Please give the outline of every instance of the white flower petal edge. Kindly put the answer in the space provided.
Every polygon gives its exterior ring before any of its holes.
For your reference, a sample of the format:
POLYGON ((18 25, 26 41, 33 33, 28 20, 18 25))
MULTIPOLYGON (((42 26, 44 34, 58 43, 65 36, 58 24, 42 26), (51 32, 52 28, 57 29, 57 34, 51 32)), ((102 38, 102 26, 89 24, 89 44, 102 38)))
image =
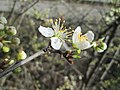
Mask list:
POLYGON ((52 37, 51 40, 51 45, 55 50, 59 50, 61 47, 63 42, 57 37, 52 37))
POLYGON ((103 48, 101 48, 103 49, 99 48, 96 50, 100 53, 105 52, 103 51, 107 49, 107 47, 106 43, 103 43, 103 48))
POLYGON ((87 37, 89 42, 92 42, 94 39, 94 33, 91 31, 89 31, 85 34, 83 35, 87 37))
POLYGON ((38 29, 41 34, 46 37, 52 37, 54 34, 54 30, 53 32, 52 28, 47 27, 47 28, 42 26, 41 25, 38 29))
POLYGON ((81 48, 79 49, 84 50, 90 48, 92 46, 89 41, 82 41, 76 44, 78 48, 81 48))
POLYGON ((72 39, 73 43, 77 43, 78 39, 78 34, 82 33, 81 32, 81 27, 79 25, 75 30, 73 34, 72 39))
POLYGON ((107 47, 106 43, 103 43, 104 47, 103 49, 106 50, 107 48, 107 47))

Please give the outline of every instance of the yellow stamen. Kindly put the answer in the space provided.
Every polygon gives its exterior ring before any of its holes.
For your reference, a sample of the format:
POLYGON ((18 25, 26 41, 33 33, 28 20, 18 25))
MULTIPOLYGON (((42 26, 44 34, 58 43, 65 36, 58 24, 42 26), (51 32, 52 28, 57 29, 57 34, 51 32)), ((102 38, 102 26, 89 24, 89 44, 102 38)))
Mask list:
POLYGON ((57 22, 58 22, 58 19, 54 20, 57 22))
POLYGON ((55 25, 57 26, 57 21, 55 21, 55 25))
POLYGON ((61 18, 59 18, 59 21, 61 21, 61 18))
POLYGON ((51 22, 49 23, 53 23, 53 19, 48 20, 51 22))
POLYGON ((78 33, 78 39, 81 41, 87 41, 88 39, 88 38, 80 33, 79 35, 78 33))
POLYGON ((64 30, 59 30, 60 32, 64 32, 64 30))

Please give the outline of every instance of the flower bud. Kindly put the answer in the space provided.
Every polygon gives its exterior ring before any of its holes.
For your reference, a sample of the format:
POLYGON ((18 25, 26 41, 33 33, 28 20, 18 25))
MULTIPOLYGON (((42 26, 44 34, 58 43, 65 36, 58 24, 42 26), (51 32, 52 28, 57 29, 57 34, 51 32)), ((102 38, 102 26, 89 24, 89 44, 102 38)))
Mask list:
POLYGON ((19 51, 17 55, 17 60, 22 60, 26 58, 27 56, 27 54, 23 51, 19 51))
POLYGON ((4 29, 4 25, 2 24, 0 24, 0 30, 3 30, 4 29))
POLYGON ((2 48, 3 52, 7 53, 8 52, 10 51, 10 48, 6 46, 3 46, 2 48))
POLYGON ((15 27, 11 26, 9 26, 6 31, 7 34, 10 35, 16 35, 17 31, 15 27))
POLYGON ((105 43, 101 41, 99 42, 94 42, 93 46, 96 51, 100 53, 107 49, 107 47, 106 43, 105 43))
POLYGON ((5 35, 5 31, 1 30, 0 31, 0 37, 3 37, 5 35))
POLYGON ((0 17, 0 23, 5 24, 7 24, 7 21, 5 17, 0 17))
POLYGON ((20 39, 16 37, 11 40, 12 44, 19 45, 20 43, 20 39))
POLYGON ((3 46, 3 43, 1 41, 0 44, 0 50, 3 46))

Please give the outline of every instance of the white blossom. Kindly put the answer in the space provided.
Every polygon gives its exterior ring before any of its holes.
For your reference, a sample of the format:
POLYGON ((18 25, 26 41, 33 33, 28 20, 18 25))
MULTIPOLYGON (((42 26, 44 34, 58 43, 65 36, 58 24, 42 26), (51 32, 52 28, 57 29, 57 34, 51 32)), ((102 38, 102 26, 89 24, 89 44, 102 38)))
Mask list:
POLYGON ((52 28, 40 26, 38 29, 41 34, 46 37, 50 37, 51 39, 51 45, 55 50, 59 50, 60 49, 63 44, 64 46, 65 40, 68 36, 68 32, 66 32, 67 30, 68 29, 64 28, 63 23, 61 25, 61 20, 59 19, 60 20, 56 20, 54 24, 53 20, 51 20, 52 28))
POLYGON ((81 50, 87 49, 91 47, 92 46, 91 42, 93 41, 94 37, 94 35, 92 31, 88 31, 87 33, 82 35, 81 31, 81 27, 79 25, 75 30, 73 34, 72 39, 74 45, 81 50))

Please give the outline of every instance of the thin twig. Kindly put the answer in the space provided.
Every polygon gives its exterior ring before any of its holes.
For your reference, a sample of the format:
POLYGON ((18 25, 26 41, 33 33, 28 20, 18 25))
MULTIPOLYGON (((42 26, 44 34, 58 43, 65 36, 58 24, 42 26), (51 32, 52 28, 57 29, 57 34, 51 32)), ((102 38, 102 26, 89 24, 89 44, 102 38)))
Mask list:
POLYGON ((33 2, 29 5, 24 8, 19 15, 21 15, 25 13, 36 4, 40 1, 38 0, 37 0, 33 2))
POLYGON ((14 11, 17 0, 14 0, 12 8, 7 18, 7 20, 10 19, 14 11))
POLYGON ((24 14, 36 4, 40 1, 38 0, 37 0, 33 2, 29 5, 24 8, 16 17, 13 23, 14 24, 18 18, 24 14))
POLYGON ((0 78, 6 75, 10 72, 11 72, 18 67, 19 67, 32 60, 38 57, 39 56, 44 54, 45 52, 41 50, 41 51, 38 52, 29 57, 24 60, 19 62, 11 67, 9 67, 4 71, 0 73, 0 78))

